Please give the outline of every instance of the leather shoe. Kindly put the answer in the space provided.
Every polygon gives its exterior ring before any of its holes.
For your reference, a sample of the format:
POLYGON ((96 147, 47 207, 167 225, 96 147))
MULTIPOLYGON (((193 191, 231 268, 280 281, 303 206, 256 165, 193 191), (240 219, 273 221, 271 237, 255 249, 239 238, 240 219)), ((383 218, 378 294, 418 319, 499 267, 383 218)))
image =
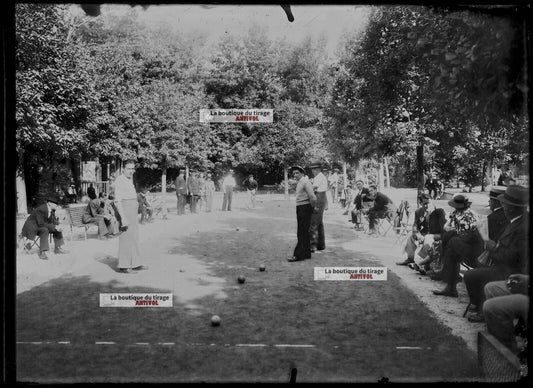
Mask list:
POLYGON ((405 261, 400 262, 396 262, 396 265, 404 266, 408 266, 410 263, 414 263, 414 260, 410 259, 406 259, 405 261))
POLYGON ((468 321, 471 322, 476 323, 480 323, 485 322, 484 317, 481 313, 473 313, 468 316, 468 321))
POLYGON ((446 296, 451 297, 458 297, 458 292, 455 290, 451 290, 446 289, 442 290, 433 290, 433 294, 436 295, 446 296))
POLYGON ((294 256, 286 260, 289 262, 294 262, 299 261, 301 260, 296 257, 294 256))
POLYGON ((69 252, 59 247, 56 247, 54 251, 55 254, 66 254, 69 252))
POLYGON ((141 265, 133 268, 131 268, 135 271, 143 270, 147 270, 148 268, 147 266, 141 265))
POLYGON ((48 260, 48 258, 45 252, 43 251, 42 250, 39 254, 39 259, 44 260, 48 260))
POLYGON ((129 274, 135 273, 132 269, 128 268, 119 268, 118 272, 122 273, 129 274))

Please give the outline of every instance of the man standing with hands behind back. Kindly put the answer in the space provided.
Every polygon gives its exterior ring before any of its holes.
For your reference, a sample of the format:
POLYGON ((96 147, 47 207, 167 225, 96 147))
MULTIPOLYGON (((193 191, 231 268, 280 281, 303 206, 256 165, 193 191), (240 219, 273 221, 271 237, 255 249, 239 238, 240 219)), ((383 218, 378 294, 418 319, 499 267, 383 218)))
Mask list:
POLYGON ((187 187, 185 177, 184 178, 185 170, 180 167, 179 173, 175 180, 175 186, 177 198, 177 214, 182 216, 185 212, 186 199, 187 191, 187 187))
POLYGON ((315 162, 310 165, 314 177, 312 184, 313 190, 316 196, 316 209, 312 214, 310 231, 311 247, 311 252, 322 251, 325 249, 325 234, 323 220, 323 216, 327 203, 327 198, 326 194, 328 187, 328 181, 322 172, 320 162, 315 162))
POLYGON ((117 202, 117 206, 121 219, 121 228, 122 232, 119 238, 119 249, 118 254, 119 260, 118 264, 119 272, 126 273, 132 273, 132 271, 143 270, 148 268, 141 264, 139 244, 138 209, 138 205, 137 194, 133 182, 133 176, 135 169, 135 161, 129 160, 124 163, 124 173, 115 179, 115 195, 117 202))
POLYGON ((310 232, 311 218, 316 205, 316 198, 311 183, 305 175, 304 169, 300 166, 294 166, 292 169, 294 178, 297 182, 296 191, 296 204, 297 226, 297 237, 298 241, 292 257, 287 260, 290 262, 300 261, 311 258, 311 251, 310 232))

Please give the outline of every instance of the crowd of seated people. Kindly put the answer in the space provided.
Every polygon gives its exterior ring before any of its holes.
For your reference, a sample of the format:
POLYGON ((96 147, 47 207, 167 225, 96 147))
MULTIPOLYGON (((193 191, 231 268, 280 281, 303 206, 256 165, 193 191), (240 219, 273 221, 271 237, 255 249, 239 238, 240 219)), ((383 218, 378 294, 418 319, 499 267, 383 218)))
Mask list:
POLYGON ((456 286, 461 280, 461 264, 465 270, 462 275, 469 299, 467 320, 476 323, 485 322, 488 331, 515 354, 523 357, 524 347, 517 346, 517 327, 521 326, 527 331, 528 308, 529 272, 529 189, 515 185, 506 187, 493 187, 489 194, 489 206, 491 213, 485 217, 478 216, 470 207, 471 203, 465 195, 459 194, 447 203, 453 210, 446 216, 443 209, 431 209, 431 198, 426 193, 420 196, 421 207, 416 210, 412 233, 409 237, 404 248, 407 258, 396 264, 408 266, 422 274, 429 274, 432 280, 444 282, 444 288, 432 291, 434 295, 449 297, 459 297, 456 286), (428 265, 433 260, 438 261, 440 270, 430 272, 428 265))

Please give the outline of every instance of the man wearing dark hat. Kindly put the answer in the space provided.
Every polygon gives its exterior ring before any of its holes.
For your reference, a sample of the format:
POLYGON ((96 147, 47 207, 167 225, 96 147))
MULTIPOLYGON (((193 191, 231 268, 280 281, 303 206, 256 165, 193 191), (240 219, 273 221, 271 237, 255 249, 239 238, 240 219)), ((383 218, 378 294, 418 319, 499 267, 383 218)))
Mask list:
POLYGON ((54 196, 48 196, 42 193, 38 193, 35 199, 35 206, 32 212, 24 224, 21 235, 33 241, 37 235, 40 239, 40 247, 39 258, 43 260, 48 260, 46 253, 49 249, 49 234, 52 233, 54 242, 55 252, 57 254, 68 253, 61 248, 64 243, 62 232, 56 225, 59 225, 59 220, 55 215, 56 205, 58 201, 54 196))
POLYGON ((198 214, 197 205, 201 195, 201 182, 199 178, 197 170, 193 170, 190 175, 187 181, 187 190, 191 196, 190 209, 191 214, 198 214))
POLYGON ((311 258, 311 251, 310 232, 311 218, 316 205, 316 198, 311 183, 305 175, 304 169, 300 166, 292 167, 293 176, 297 182, 296 191, 296 204, 297 226, 297 237, 298 241, 292 257, 287 260, 290 262, 300 261, 311 258))
MULTIPOLYGON (((470 209, 471 203, 465 195, 459 194, 447 203, 455 209, 449 216, 448 220, 443 228, 441 247, 442 255, 442 269, 440 276, 447 286, 442 290, 436 290, 432 292, 436 295, 456 297, 458 296, 456 285, 459 280, 460 265, 463 262, 474 268, 477 264, 476 258, 483 252, 483 241, 477 229, 478 225, 478 216, 470 209)), ((431 278, 436 280, 436 276, 431 278)))
MULTIPOLYGON (((422 248, 418 254, 422 259, 426 259, 430 248, 434 241, 440 239, 440 235, 445 221, 445 214, 443 209, 438 209, 430 208, 431 199, 429 194, 423 193, 420 196, 421 205, 415 212, 412 234, 408 239, 405 246, 404 251, 407 255, 407 259, 401 262, 395 263, 398 265, 408 265, 415 262, 415 253, 419 245, 422 244, 422 248)), ((425 263, 420 264, 425 266, 425 263)))
MULTIPOLYGON (((467 319, 472 322, 483 322, 484 318, 480 310, 485 299, 484 288, 487 283, 494 281, 501 281, 506 279, 512 274, 528 274, 529 267, 528 232, 528 214, 526 209, 528 205, 529 195, 528 189, 521 186, 508 186, 503 194, 498 195, 494 200, 501 204, 505 215, 508 221, 504 229, 494 236, 495 232, 491 232, 489 223, 489 235, 490 239, 485 242, 485 249, 489 251, 491 265, 487 267, 478 267, 466 272, 464 278, 465 283, 474 312, 467 319)), ((497 192, 490 192, 494 196, 497 192)))
POLYGON ((185 169, 180 168, 178 174, 178 175, 175 179, 174 183, 176 191, 177 201, 177 214, 182 216, 185 212, 186 201, 187 191, 187 186, 185 176, 185 169))
POLYGON ((323 216, 327 203, 327 197, 326 195, 328 187, 328 180, 321 171, 322 166, 320 162, 315 162, 310 165, 314 177, 312 184, 316 199, 316 207, 312 214, 310 231, 311 247, 311 252, 322 251, 325 249, 325 234, 323 220, 323 216))

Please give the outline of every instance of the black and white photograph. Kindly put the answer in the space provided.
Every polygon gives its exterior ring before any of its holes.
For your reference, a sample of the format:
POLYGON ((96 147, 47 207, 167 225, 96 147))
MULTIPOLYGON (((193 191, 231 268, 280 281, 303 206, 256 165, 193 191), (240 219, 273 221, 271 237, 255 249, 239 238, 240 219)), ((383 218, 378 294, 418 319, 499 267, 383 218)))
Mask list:
POLYGON ((4 309, 4 382, 20 384, 137 383, 449 383, 528 382, 529 247, 529 151, 532 19, 530 6, 523 3, 343 3, 321 4, 141 2, 86 3, 10 1, 3 16, 4 128, 4 290, 8 308, 4 309))

